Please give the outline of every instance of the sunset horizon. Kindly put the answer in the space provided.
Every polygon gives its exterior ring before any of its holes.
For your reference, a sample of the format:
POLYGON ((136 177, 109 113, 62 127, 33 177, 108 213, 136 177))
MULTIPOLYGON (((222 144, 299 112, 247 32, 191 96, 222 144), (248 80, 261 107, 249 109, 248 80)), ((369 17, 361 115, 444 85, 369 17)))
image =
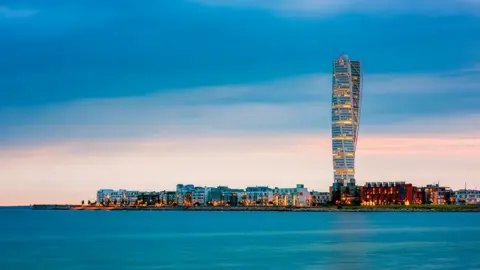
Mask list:
POLYGON ((108 1, 104 3, 75 1, 75 6, 46 1, 10 1, 0 4, 0 48, 5 54, 0 65, 0 194, 0 205, 77 204, 83 200, 94 200, 96 190, 105 188, 147 191, 173 189, 177 183, 211 186, 225 185, 236 188, 251 186, 287 187, 303 184, 311 190, 328 191, 333 182, 331 118, 333 61, 344 54, 362 63, 363 93, 362 112, 355 154, 355 179, 358 186, 367 182, 402 181, 419 186, 437 183, 456 189, 480 187, 476 172, 480 165, 480 52, 480 35, 470 34, 480 31, 478 3, 460 0, 444 3, 426 0, 422 8, 409 0, 390 5, 383 3, 357 5, 347 1, 299 2, 294 6, 283 0, 274 5, 259 1, 235 1, 197 0, 142 3, 108 1))

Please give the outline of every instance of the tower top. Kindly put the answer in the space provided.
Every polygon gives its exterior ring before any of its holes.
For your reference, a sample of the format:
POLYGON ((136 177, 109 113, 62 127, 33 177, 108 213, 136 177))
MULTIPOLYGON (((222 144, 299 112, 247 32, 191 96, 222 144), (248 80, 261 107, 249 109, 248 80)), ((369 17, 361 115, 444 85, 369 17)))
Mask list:
POLYGON ((336 59, 335 58, 335 62, 349 62, 349 58, 348 55, 344 54, 340 56, 336 59))

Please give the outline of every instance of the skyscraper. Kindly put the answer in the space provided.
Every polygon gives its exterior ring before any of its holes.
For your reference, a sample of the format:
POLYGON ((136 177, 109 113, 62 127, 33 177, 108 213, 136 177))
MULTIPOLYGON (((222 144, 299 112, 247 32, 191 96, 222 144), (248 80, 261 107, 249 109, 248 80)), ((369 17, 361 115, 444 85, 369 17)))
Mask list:
POLYGON ((362 93, 361 89, 362 81, 361 70, 359 61, 351 61, 347 55, 343 55, 334 61, 333 73, 332 106, 332 147, 334 174, 333 192, 341 192, 343 187, 351 189, 355 187, 355 155, 358 136, 361 105, 361 97, 362 93))

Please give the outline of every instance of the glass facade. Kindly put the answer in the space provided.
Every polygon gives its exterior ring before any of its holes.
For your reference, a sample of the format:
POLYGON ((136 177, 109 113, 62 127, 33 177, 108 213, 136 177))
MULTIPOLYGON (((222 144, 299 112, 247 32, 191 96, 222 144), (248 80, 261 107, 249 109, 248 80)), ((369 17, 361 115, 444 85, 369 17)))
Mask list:
POLYGON ((361 105, 361 70, 359 61, 353 61, 349 60, 348 56, 344 55, 334 61, 333 71, 332 104, 332 151, 333 157, 334 179, 333 190, 337 191, 344 187, 355 187, 355 154, 358 137, 358 133, 361 105))

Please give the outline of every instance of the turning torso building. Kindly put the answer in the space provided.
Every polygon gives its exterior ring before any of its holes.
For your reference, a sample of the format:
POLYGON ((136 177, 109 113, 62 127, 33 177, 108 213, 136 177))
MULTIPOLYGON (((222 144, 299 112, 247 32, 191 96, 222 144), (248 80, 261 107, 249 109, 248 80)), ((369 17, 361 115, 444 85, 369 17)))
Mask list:
POLYGON ((332 109, 332 147, 334 175, 333 191, 338 191, 345 187, 355 187, 355 157, 356 145, 358 138, 359 124, 361 107, 362 83, 360 62, 350 60, 347 55, 343 55, 334 61, 333 74, 332 109))

